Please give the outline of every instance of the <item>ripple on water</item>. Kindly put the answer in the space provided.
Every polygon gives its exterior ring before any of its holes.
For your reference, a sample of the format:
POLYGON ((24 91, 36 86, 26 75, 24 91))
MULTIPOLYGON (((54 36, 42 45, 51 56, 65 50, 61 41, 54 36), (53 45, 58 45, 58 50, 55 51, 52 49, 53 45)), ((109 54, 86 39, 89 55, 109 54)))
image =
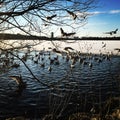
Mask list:
MULTIPOLYGON (((28 70, 26 69, 22 63, 21 64, 20 68, 11 69, 11 70, 6 73, 2 74, 0 77, 0 111, 2 111, 3 115, 4 116, 8 114, 16 114, 16 109, 18 114, 18 106, 21 111, 25 112, 28 110, 32 110, 39 109, 39 112, 48 108, 49 101, 51 96, 55 99, 58 99, 54 96, 64 93, 64 95, 69 95, 68 93, 72 93, 70 95, 73 95, 74 91, 76 93, 77 91, 80 95, 83 94, 87 94, 99 96, 100 91, 103 96, 112 95, 118 96, 120 91, 120 90, 116 88, 119 88, 119 84, 117 84, 115 80, 117 75, 115 74, 119 74, 120 68, 120 57, 113 57, 110 61, 106 61, 102 62, 99 64, 95 62, 93 62, 93 66, 91 69, 87 66, 82 66, 81 64, 77 63, 74 69, 70 70, 70 63, 65 61, 64 59, 60 58, 60 65, 51 65, 52 69, 51 74, 48 70, 49 65, 50 66, 49 62, 47 62, 45 68, 41 68, 39 64, 35 64, 32 60, 28 60, 26 63, 30 68, 37 78, 46 83, 51 84, 51 89, 42 85, 38 82, 30 75, 28 70), (14 94, 17 87, 16 83, 7 76, 11 75, 17 75, 22 74, 23 78, 24 81, 27 82, 27 86, 25 90, 23 90, 21 94, 15 96, 14 94), (52 85, 54 85, 54 83, 57 86, 56 91, 52 85), (12 108, 11 112, 7 109, 11 109, 12 108), (49 94, 52 92, 54 94, 49 94)), ((46 61, 48 60, 48 56, 46 54, 46 61)), ((60 97, 59 100, 61 99, 60 97)))

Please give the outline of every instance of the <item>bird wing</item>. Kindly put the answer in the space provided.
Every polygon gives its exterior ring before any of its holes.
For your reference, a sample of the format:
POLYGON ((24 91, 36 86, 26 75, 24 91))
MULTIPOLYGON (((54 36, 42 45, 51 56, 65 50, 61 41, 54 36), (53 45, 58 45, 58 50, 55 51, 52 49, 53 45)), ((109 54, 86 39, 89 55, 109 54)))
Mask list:
POLYGON ((19 84, 23 82, 20 76, 8 76, 13 80, 15 80, 17 84, 19 84))

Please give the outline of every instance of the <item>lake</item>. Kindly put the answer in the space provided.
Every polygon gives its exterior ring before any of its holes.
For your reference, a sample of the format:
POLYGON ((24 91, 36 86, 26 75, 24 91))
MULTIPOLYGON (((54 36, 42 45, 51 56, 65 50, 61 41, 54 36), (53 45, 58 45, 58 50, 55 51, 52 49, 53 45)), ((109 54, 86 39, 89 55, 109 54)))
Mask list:
MULTIPOLYGON (((79 112, 89 112, 93 107, 97 113, 102 112, 108 113, 106 112, 112 112, 115 107, 120 107, 120 101, 113 99, 120 97, 119 92, 120 94, 120 55, 96 54, 82 54, 80 53, 76 55, 76 52, 68 58, 67 54, 58 55, 56 52, 48 51, 42 51, 36 50, 31 52, 27 54, 27 60, 23 63, 18 59, 14 56, 14 62, 20 65, 19 67, 8 67, 4 68, 0 67, 0 120, 7 118, 17 116, 24 116, 30 118, 41 118, 48 114, 53 114, 59 117, 66 117, 72 113, 79 112), (27 84, 26 88, 18 92, 18 86, 15 81, 8 76, 15 75, 21 75, 23 80, 27 84), (37 81, 30 73, 30 71, 25 67, 24 63, 29 67, 33 74, 41 81, 50 86, 46 86, 37 81), (108 103, 109 100, 113 101, 113 103, 108 103), (109 106, 105 106, 107 102, 109 106), (38 61, 36 63, 36 57, 38 61), (73 65, 74 58, 75 61, 73 65), (51 71, 48 69, 51 68, 51 71), (51 62, 53 59, 53 63, 51 62), (92 64, 90 67, 90 63, 92 64)), ((21 51, 13 54, 18 54, 21 59, 26 52, 21 51)), ((1 62, 5 56, 1 55, 0 60, 1 58, 1 62)), ((68 46, 72 43, 64 43, 68 46)), ((105 46, 105 42, 100 44, 105 46)), ((88 48, 89 45, 85 43, 85 45, 88 48)), ((101 48, 104 49, 107 54, 107 49, 101 48)), ((42 45, 43 49, 46 46, 42 45)), ((11 62, 10 65, 11 66, 11 62)))

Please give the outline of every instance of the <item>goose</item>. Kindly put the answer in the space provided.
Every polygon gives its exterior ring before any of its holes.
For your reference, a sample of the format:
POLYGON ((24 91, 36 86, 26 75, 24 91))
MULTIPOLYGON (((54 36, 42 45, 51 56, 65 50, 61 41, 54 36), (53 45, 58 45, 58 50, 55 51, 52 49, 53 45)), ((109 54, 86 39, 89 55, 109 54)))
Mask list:
POLYGON ((114 31, 112 31, 114 35, 115 34, 116 34, 118 30, 118 28, 114 31))
POLYGON ((120 52, 120 48, 115 48, 114 50, 118 51, 119 52, 120 52))
POLYGON ((73 32, 69 33, 64 32, 64 31, 61 27, 60 29, 62 36, 67 36, 65 37, 70 36, 71 36, 77 33, 73 32))
POLYGON ((48 66, 48 71, 51 72, 52 70, 51 65, 49 68, 48 66))
POLYGON ((106 42, 102 47, 102 48, 106 47, 106 42))
POLYGON ((92 65, 93 66, 91 62, 89 64, 90 69, 91 67, 92 69, 92 65))
POLYGON ((22 76, 20 75, 18 76, 8 76, 12 79, 15 80, 18 85, 19 88, 25 88, 26 86, 26 82, 23 82, 22 76))
POLYGON ((71 70, 73 68, 75 68, 75 64, 71 64, 70 66, 71 70))
POLYGON ((46 20, 51 20, 58 15, 55 15, 57 14, 50 16, 45 17, 48 19, 46 20))
POLYGON ((78 16, 74 13, 68 10, 67 9, 67 13, 73 17, 73 19, 74 21, 77 17, 78 16))
POLYGON ((45 67, 45 63, 41 63, 40 66, 44 68, 45 67))
POLYGON ((105 34, 108 34, 112 35, 117 33, 118 29, 118 27, 116 30, 108 32, 105 32, 105 34))

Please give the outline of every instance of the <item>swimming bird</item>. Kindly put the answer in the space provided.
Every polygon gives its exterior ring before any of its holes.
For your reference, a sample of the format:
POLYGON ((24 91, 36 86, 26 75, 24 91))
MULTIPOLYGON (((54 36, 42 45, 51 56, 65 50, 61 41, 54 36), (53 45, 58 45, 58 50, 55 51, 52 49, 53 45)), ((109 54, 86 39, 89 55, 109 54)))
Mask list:
POLYGON ((48 66, 48 71, 51 72, 52 70, 51 65, 49 68, 48 66))
POLYGON ((71 64, 70 66, 71 70, 73 68, 75 68, 75 64, 71 64))
POLYGON ((18 76, 8 76, 12 79, 15 80, 18 85, 18 87, 23 88, 27 87, 26 86, 26 82, 23 82, 22 76, 20 75, 18 76))
POLYGON ((106 42, 102 47, 102 48, 106 47, 106 42))
POLYGON ((40 66, 44 68, 45 67, 45 63, 41 63, 40 66))
POLYGON ((63 49, 67 51, 68 50, 75 50, 71 47, 66 47, 63 49))
POLYGON ((89 66, 91 69, 92 67, 92 63, 90 61, 89 66))

